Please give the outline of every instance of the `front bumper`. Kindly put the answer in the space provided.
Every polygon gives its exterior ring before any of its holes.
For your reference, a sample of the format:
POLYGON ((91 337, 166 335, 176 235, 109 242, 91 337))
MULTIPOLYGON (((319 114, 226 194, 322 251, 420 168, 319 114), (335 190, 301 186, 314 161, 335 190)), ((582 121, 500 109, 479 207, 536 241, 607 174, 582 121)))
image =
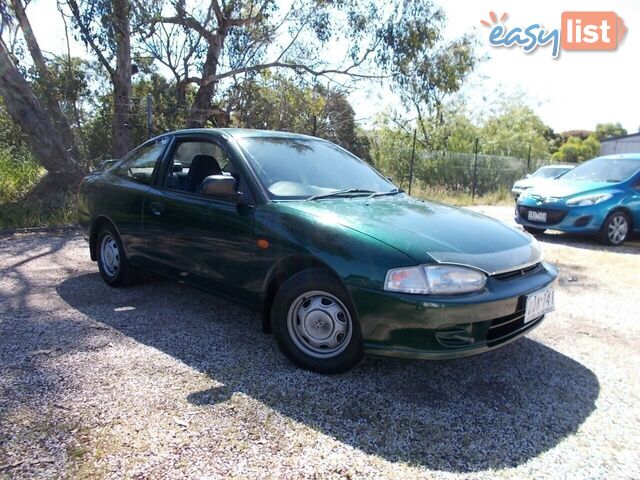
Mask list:
POLYGON ((364 342, 365 351, 369 354, 404 358, 425 359, 445 359, 462 357, 482 353, 504 345, 524 335, 542 322, 543 316, 524 325, 524 310, 527 295, 553 284, 557 277, 557 270, 552 266, 543 262, 532 268, 489 277, 485 290, 479 293, 453 297, 404 294, 360 288, 350 288, 358 314, 364 342))
POLYGON ((537 228, 557 230, 572 233, 597 234, 607 216, 609 209, 607 205, 600 204, 596 205, 575 207, 568 207, 564 205, 545 204, 541 205, 528 202, 519 202, 516 207, 514 218, 516 222, 521 225, 537 228), (528 211, 547 212, 547 222, 531 221, 528 220, 528 211))

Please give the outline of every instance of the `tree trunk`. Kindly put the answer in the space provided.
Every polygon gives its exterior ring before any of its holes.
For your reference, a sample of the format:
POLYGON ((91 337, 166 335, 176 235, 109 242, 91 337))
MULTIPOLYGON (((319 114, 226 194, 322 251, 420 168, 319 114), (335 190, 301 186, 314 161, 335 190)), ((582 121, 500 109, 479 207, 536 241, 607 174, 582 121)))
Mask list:
POLYGON ((214 112, 212 101, 214 95, 217 87, 217 82, 207 80, 216 74, 220 55, 226 35, 227 27, 221 26, 218 30, 215 40, 210 42, 208 47, 207 56, 202 71, 202 79, 187 119, 187 128, 202 128, 208 119, 214 112))
POLYGON ((32 29, 21 0, 12 0, 12 6, 17 20, 38 73, 40 82, 44 88, 45 92, 45 96, 46 106, 52 119, 57 126, 56 131, 63 141, 66 148, 77 162, 80 162, 80 155, 72 131, 65 115, 60 107, 53 85, 52 79, 44 57, 32 29))
POLYGON ((25 80, 15 64, 4 43, 0 40, 0 94, 3 98, 8 112, 12 119, 26 134, 26 140, 33 153, 47 171, 48 183, 58 185, 61 189, 74 190, 86 173, 72 150, 68 149, 60 132, 60 126, 35 95, 29 83, 25 80))
POLYGON ((131 124, 130 120, 131 110, 131 57, 129 17, 130 7, 128 0, 113 0, 114 24, 116 47, 116 67, 112 77, 114 97, 113 115, 112 122, 112 155, 116 158, 120 158, 131 150, 131 124))

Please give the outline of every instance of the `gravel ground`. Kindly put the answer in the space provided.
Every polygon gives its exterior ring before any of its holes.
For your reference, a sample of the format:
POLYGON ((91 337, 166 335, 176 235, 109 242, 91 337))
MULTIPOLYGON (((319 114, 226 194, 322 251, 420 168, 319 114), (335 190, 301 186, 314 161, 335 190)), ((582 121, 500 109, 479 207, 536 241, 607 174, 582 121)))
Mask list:
MULTIPOLYGON (((638 478, 640 470, 640 306, 640 241, 619 249, 599 247, 589 240, 563 235, 541 236, 546 258, 560 266, 561 276, 556 297, 557 311, 527 337, 494 352, 466 359, 436 362, 371 359, 345 375, 326 377, 295 369, 280 355, 272 338, 260 332, 258 315, 215 297, 166 280, 153 279, 130 289, 110 289, 101 281, 82 237, 70 232, 5 236, 0 242, 0 478, 211 478, 230 477, 527 478, 638 478)), ((479 210, 510 222, 511 207, 486 207, 479 210)))

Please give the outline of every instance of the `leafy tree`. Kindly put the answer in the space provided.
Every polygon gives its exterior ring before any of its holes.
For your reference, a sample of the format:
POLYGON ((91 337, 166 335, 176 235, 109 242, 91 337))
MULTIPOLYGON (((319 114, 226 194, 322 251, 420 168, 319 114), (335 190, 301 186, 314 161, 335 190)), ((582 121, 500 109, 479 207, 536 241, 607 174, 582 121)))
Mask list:
POLYGON ((26 138, 31 150, 48 172, 33 194, 37 197, 40 193, 73 190, 86 172, 81 163, 80 154, 73 133, 57 99, 51 72, 31 27, 22 0, 11 0, 10 7, 2 0, 0 6, 2 13, 2 32, 10 31, 12 26, 17 24, 30 56, 40 86, 44 94, 39 98, 34 91, 33 87, 26 79, 18 57, 13 54, 3 35, 0 39, 0 94, 4 100, 7 111, 15 123, 21 127, 22 131, 28 134, 26 138))
POLYGON ((593 131, 589 130, 568 130, 570 131, 565 131, 560 134, 563 139, 561 143, 565 143, 569 138, 573 137, 577 137, 584 140, 594 133, 593 131))
POLYGON ((615 123, 600 123, 596 125, 595 133, 599 141, 609 137, 614 137, 627 135, 627 130, 623 128, 620 122, 615 123))
POLYGON ((392 0, 385 2, 370 0, 359 2, 335 2, 312 0, 295 0, 287 9, 273 0, 255 0, 248 2, 233 0, 222 2, 216 0, 193 4, 160 0, 155 2, 137 2, 137 7, 148 26, 143 42, 147 44, 146 50, 171 69, 178 80, 177 86, 193 83, 198 87, 188 115, 188 127, 203 126, 210 115, 216 95, 267 70, 292 72, 301 77, 321 77, 353 79, 390 77, 402 92, 411 86, 416 93, 429 87, 429 93, 439 89, 450 91, 458 88, 461 77, 458 73, 464 65, 472 63, 467 40, 444 44, 441 33, 445 15, 429 0, 392 0), (330 67, 319 54, 330 42, 341 38, 347 47, 340 67, 330 67), (169 42, 168 27, 180 26, 174 43, 169 42), (198 67, 195 74, 187 73, 184 62, 198 67), (402 82, 410 74, 412 81, 402 82))
POLYGON ((232 120, 233 125, 246 128, 255 128, 288 131, 318 136, 337 143, 361 158, 370 161, 368 140, 355 123, 355 113, 344 93, 336 89, 319 86, 309 86, 281 75, 274 75, 269 72, 264 72, 253 80, 244 82, 229 92, 229 96, 226 100, 228 110, 233 111, 232 120))
POLYGON ((65 0, 71 12, 74 23, 84 44, 91 50, 108 75, 113 87, 112 153, 113 157, 120 157, 129 151, 132 146, 130 127, 132 61, 131 48, 131 25, 132 10, 129 0, 65 0))
POLYGON ((531 159, 548 159, 549 152, 548 128, 529 106, 506 103, 498 114, 487 120, 480 130, 481 149, 483 153, 522 158, 528 158, 530 149, 531 159))
POLYGON ((561 146, 557 152, 553 154, 553 159, 561 162, 578 163, 596 157, 600 150, 600 143, 597 138, 596 134, 591 134, 586 139, 582 139, 579 137, 571 137, 561 146))

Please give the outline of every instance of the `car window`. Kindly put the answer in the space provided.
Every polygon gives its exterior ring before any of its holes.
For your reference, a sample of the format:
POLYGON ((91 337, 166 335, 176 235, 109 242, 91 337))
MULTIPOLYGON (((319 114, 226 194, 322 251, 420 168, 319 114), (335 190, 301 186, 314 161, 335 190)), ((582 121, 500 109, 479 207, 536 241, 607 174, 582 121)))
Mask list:
POLYGON ((202 181, 210 175, 228 175, 238 179, 238 174, 225 149, 213 142, 184 140, 177 144, 173 152, 165 183, 166 188, 200 194, 202 181))
POLYGON ((569 170, 566 168, 554 168, 549 167, 545 168, 542 168, 535 172, 531 177, 542 178, 556 178, 564 173, 569 170))
POLYGON ((576 167, 562 176, 564 180, 603 182, 613 183, 624 181, 640 170, 640 158, 613 158, 601 157, 586 162, 576 167))
POLYGON ((143 184, 150 184, 154 170, 162 154, 167 143, 167 136, 163 138, 151 143, 142 146, 132 152, 114 167, 111 172, 118 176, 143 184))
POLYGON ((327 141, 303 137, 286 137, 248 136, 239 139, 239 143, 269 196, 274 199, 304 199, 314 196, 347 189, 354 189, 372 192, 389 192, 394 190, 395 186, 366 163, 337 146, 327 141))

